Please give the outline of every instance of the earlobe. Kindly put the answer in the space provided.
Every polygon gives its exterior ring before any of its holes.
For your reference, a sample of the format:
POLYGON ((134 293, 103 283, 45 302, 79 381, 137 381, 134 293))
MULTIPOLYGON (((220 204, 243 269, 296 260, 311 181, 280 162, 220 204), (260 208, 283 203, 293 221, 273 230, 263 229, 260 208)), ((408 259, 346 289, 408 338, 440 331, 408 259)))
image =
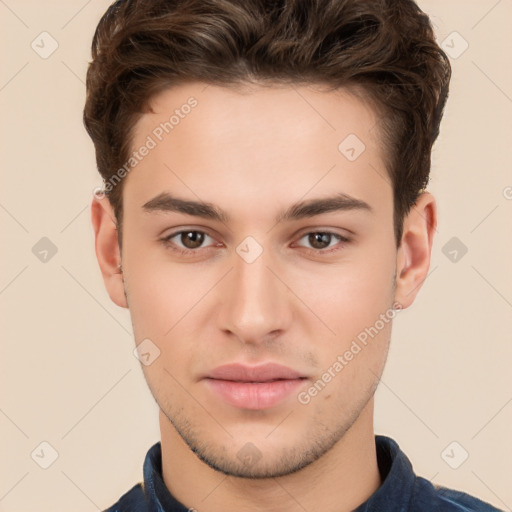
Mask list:
POLYGON ((91 206, 91 218, 95 239, 95 251, 100 268, 107 291, 112 301, 119 306, 126 308, 128 307, 125 294, 122 271, 120 267, 121 259, 117 227, 114 212, 109 200, 106 196, 102 197, 94 196, 91 206))
POLYGON ((434 197, 429 192, 423 192, 404 220, 403 233, 400 247, 397 252, 397 263, 396 278, 395 301, 399 302, 403 308, 410 306, 413 302, 428 274, 430 263, 433 240, 437 224, 437 211, 434 197))

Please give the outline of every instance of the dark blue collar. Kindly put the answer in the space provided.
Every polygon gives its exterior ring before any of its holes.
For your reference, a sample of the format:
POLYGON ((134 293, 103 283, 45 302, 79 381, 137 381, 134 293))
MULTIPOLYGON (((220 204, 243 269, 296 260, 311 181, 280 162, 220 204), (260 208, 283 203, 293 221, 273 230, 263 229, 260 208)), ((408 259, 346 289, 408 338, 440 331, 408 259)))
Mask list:
MULTIPOLYGON (((377 459, 382 482, 381 487, 366 501, 353 512, 499 512, 499 510, 486 503, 465 493, 438 486, 434 487, 429 481, 414 474, 411 463, 395 441, 385 436, 375 436, 377 459)), ((144 462, 144 483, 135 485, 131 490, 121 497, 119 501, 105 512, 188 512, 192 510, 179 503, 170 493, 163 482, 162 471, 161 445, 159 441, 149 449, 144 462)), ((192 502, 189 507, 195 507, 192 502)))
MULTIPOLYGON (((389 510, 396 512, 400 510, 408 510, 406 506, 410 499, 415 477, 410 462, 399 448, 396 442, 385 436, 376 436, 377 458, 382 481, 381 487, 373 494, 369 500, 357 508, 355 512, 366 512, 377 511, 381 512, 389 510)), ((144 464, 144 481, 145 493, 151 505, 150 512, 187 512, 189 509, 180 503, 170 494, 163 481, 162 474, 161 443, 157 442, 148 452, 144 464)))
POLYGON ((416 478, 411 464, 409 460, 401 450, 396 442, 390 438, 383 436, 375 436, 377 460, 382 483, 375 493, 364 503, 359 506, 354 512, 393 511, 395 512, 408 511, 412 496, 414 485, 416 478))

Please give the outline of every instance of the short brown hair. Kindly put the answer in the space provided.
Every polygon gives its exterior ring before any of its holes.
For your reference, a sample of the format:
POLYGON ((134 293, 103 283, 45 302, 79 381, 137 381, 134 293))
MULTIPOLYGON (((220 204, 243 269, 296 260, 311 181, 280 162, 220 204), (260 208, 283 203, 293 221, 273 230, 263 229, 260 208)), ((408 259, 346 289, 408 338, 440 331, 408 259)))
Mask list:
MULTIPOLYGON (((92 43, 92 58, 87 71, 87 96, 84 111, 84 124, 94 143, 98 170, 107 182, 128 159, 133 128, 140 115, 148 110, 148 103, 157 92, 184 82, 197 81, 226 86, 262 81, 285 84, 325 84, 335 89, 342 87, 361 92, 376 110, 388 173, 393 187, 395 235, 398 247, 402 238, 403 219, 429 182, 432 145, 436 139, 448 93, 451 70, 448 58, 436 42, 429 18, 413 0, 118 0, 110 6, 98 24, 92 43)), ((120 229, 122 219, 122 183, 107 192, 120 229)))

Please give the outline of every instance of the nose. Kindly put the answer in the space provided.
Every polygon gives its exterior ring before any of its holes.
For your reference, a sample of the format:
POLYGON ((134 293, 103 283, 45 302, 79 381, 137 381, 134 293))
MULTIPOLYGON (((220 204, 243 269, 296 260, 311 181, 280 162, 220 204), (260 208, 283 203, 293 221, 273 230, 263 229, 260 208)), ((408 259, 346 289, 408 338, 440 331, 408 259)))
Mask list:
POLYGON ((234 267, 227 277, 219 291, 222 295, 221 302, 217 318, 220 328, 225 332, 237 338, 245 344, 260 344, 270 341, 288 329, 292 318, 292 306, 289 292, 284 284, 276 277, 279 273, 275 262, 263 251, 262 255, 250 264, 237 254, 233 255, 234 267))

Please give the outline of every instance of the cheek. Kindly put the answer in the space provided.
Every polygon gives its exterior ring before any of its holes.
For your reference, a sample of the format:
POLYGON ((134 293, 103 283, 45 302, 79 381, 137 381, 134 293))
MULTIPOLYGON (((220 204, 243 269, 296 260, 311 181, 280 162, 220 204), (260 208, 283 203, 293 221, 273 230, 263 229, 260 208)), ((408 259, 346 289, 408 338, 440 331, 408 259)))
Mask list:
POLYGON ((369 254, 364 254, 352 259, 348 259, 339 265, 322 268, 312 276, 311 273, 302 272, 302 276, 296 275, 294 279, 295 283, 302 283, 297 292, 303 300, 336 334, 337 343, 343 345, 361 331, 374 324, 377 319, 388 311, 393 301, 393 289, 394 261, 392 257, 388 257, 386 262, 383 257, 378 258, 369 254))
POLYGON ((136 257, 126 262, 126 273, 125 280, 127 297, 137 342, 142 338, 149 338, 164 339, 172 333, 174 328, 207 290, 205 281, 200 278, 198 273, 192 273, 178 266, 163 262, 151 261, 146 261, 141 257, 136 257))
POLYGON ((177 382, 184 382, 190 377, 187 373, 194 365, 194 354, 197 354, 196 337, 191 331, 190 322, 194 317, 194 307, 206 292, 207 288, 204 282, 202 288, 198 282, 199 276, 186 273, 171 265, 146 267, 140 265, 132 267, 127 280, 127 288, 128 300, 136 345, 149 339, 152 353, 158 353, 158 357, 150 365, 142 367, 147 382, 155 396, 164 397, 171 403, 180 400, 182 389, 177 382))
POLYGON ((176 298, 172 293, 166 278, 161 275, 157 280, 155 275, 150 272, 137 272, 132 268, 127 280, 126 284, 129 306, 137 342, 142 338, 161 338, 173 325, 174 312, 178 306, 176 298))
POLYGON ((310 306, 335 334, 318 340, 316 347, 320 368, 317 377, 320 389, 327 382, 316 403, 319 408, 331 401, 350 410, 356 401, 369 397, 382 371, 387 355, 391 333, 392 320, 397 313, 392 310, 393 296, 394 254, 392 248, 387 252, 382 250, 378 252, 366 251, 346 260, 336 268, 323 269, 324 275, 317 275, 315 280, 302 287, 302 293, 310 306))
MULTIPOLYGON (((158 382, 159 371, 168 371, 181 381, 190 378, 187 372, 194 371, 202 361, 202 354, 208 354, 208 348, 205 344, 205 340, 210 340, 213 332, 211 320, 213 316, 204 312, 206 307, 209 311, 222 301, 217 300, 213 288, 225 272, 223 266, 204 267, 200 269, 196 265, 178 264, 170 262, 164 257, 150 259, 150 254, 145 262, 143 257, 136 257, 127 262, 126 289, 136 344, 146 339, 151 340, 159 349, 160 355, 154 364, 145 368, 147 378, 151 378, 154 382, 158 382)), ((163 372, 161 376, 166 383, 169 379, 169 374, 163 372)))

